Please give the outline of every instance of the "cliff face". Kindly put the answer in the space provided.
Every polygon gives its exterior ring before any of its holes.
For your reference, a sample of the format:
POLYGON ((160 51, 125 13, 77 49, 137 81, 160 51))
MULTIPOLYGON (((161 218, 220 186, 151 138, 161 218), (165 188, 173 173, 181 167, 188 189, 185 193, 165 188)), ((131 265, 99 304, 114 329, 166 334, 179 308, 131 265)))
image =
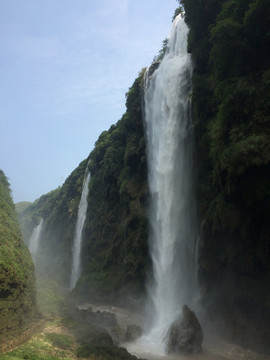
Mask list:
POLYGON ((84 257, 84 269, 82 278, 78 285, 78 291, 83 292, 98 293, 102 296, 107 296, 120 289, 128 291, 143 290, 147 257, 147 230, 146 201, 148 192, 144 133, 143 128, 141 100, 141 92, 144 72, 142 71, 126 95, 126 112, 116 125, 112 126, 108 131, 101 134, 90 156, 89 166, 91 173, 87 220, 85 230, 85 238, 83 251, 84 257))
POLYGON ((0 343, 5 343, 8 339, 18 335, 25 330, 36 314, 35 285, 34 269, 28 249, 23 243, 21 232, 17 220, 15 212, 15 208, 10 195, 9 184, 4 174, 0 169, 0 343))
POLYGON ((143 290, 147 257, 147 233, 146 202, 148 190, 147 185, 146 159, 141 104, 141 91, 144 71, 142 71, 126 95, 126 101, 127 111, 119 121, 108 130, 101 134, 88 158, 83 161, 72 173, 61 188, 43 196, 32 204, 27 206, 18 206, 19 219, 26 243, 28 242, 34 227, 38 224, 42 217, 44 221, 44 229, 41 241, 37 266, 37 271, 56 280, 63 285, 68 286, 70 278, 71 254, 78 208, 82 189, 85 170, 87 163, 91 174, 89 189, 87 217, 83 234, 83 247, 82 251, 83 273, 76 290, 77 294, 88 296, 111 297, 128 287, 128 291, 143 290))
MULTIPOLYGON (((197 197, 201 229, 198 259, 198 277, 201 288, 202 302, 210 317, 235 340, 250 344, 254 342, 265 348, 270 345, 270 294, 269 290, 270 274, 270 228, 268 222, 270 215, 270 76, 269 68, 270 48, 270 5, 268 0, 182 0, 185 10, 185 17, 190 29, 188 46, 194 61, 193 92, 193 115, 196 138, 197 197)), ((149 263, 147 245, 147 199, 148 193, 145 148, 141 104, 142 72, 128 91, 126 101, 127 110, 119 122, 101 134, 91 154, 73 172, 62 187, 42 197, 26 208, 21 209, 20 220, 25 239, 29 239, 34 226, 43 218, 45 230, 40 246, 42 255, 36 267, 68 287, 70 276, 71 251, 84 174, 87 163, 91 172, 88 201, 88 210, 83 236, 83 272, 75 290, 78 295, 108 300, 113 299, 115 294, 119 295, 143 290, 146 270, 149 263)))
POLYGON ((193 56, 195 67, 193 81, 193 112, 197 143, 198 199, 202 231, 199 252, 199 276, 202 288, 203 302, 212 317, 217 320, 220 316, 229 329, 233 337, 248 343, 252 339, 267 347, 270 342, 269 323, 270 315, 269 290, 270 270, 270 229, 268 220, 270 215, 270 85, 269 59, 270 39, 269 35, 270 3, 264 0, 237 1, 233 0, 214 1, 184 0, 186 21, 190 27, 189 48, 193 56), (252 331, 248 324, 252 324, 256 330, 252 331))
POLYGON ((28 244, 29 240, 34 229, 43 217, 44 224, 37 257, 36 268, 38 279, 42 278, 42 280, 51 279, 57 282, 62 286, 67 287, 70 280, 71 252, 75 228, 78 207, 80 199, 85 169, 87 162, 85 159, 70 175, 62 186, 42 196, 33 203, 24 208, 18 204, 16 208, 25 243, 28 244))

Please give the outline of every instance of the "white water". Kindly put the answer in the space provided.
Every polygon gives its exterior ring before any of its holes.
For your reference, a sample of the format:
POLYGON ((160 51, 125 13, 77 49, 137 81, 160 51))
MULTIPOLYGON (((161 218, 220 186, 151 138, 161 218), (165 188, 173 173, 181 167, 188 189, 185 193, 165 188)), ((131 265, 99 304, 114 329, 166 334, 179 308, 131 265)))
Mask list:
POLYGON ((89 189, 89 184, 91 175, 87 168, 86 169, 81 197, 79 205, 76 225, 75 234, 72 252, 72 265, 71 272, 70 291, 74 288, 80 275, 81 271, 81 252, 82 234, 87 212, 87 207, 88 203, 87 200, 89 189))
POLYGON ((154 281, 149 284, 149 312, 152 320, 149 332, 140 341, 142 346, 152 348, 155 353, 164 353, 164 337, 170 325, 180 313, 184 303, 192 307, 195 295, 196 281, 195 250, 196 230, 194 198, 192 194, 192 127, 189 108, 189 101, 191 85, 192 66, 190 56, 187 52, 187 38, 188 30, 183 18, 179 16, 175 19, 169 39, 167 51, 158 69, 146 79, 145 89, 145 117, 147 137, 149 187, 151 196, 150 215, 150 249, 152 258, 154 281))
POLYGON ((32 257, 33 263, 36 264, 37 257, 39 246, 41 236, 43 228, 43 219, 41 219, 39 224, 35 227, 30 238, 28 246, 30 252, 32 257))

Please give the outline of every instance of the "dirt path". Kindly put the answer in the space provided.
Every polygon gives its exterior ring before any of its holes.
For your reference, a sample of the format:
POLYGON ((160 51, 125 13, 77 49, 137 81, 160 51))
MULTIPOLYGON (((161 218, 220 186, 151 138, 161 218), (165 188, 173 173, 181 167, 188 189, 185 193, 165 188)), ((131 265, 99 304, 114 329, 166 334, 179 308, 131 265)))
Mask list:
POLYGON ((4 343, 0 344, 0 354, 11 350, 21 345, 27 341, 37 333, 41 332, 42 330, 46 325, 46 321, 43 319, 31 325, 31 326, 18 336, 9 340, 4 343))

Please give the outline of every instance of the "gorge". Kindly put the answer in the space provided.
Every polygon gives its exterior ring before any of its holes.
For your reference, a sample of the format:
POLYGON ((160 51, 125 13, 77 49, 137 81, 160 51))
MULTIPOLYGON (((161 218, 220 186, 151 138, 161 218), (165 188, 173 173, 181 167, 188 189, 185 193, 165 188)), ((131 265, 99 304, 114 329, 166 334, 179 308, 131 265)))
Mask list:
MULTIPOLYGON (((43 224, 42 241, 39 245, 39 256, 33 256, 38 280, 48 295, 48 283, 58 297, 57 311, 65 309, 63 298, 69 298, 75 305, 89 303, 123 306, 141 314, 145 321, 144 334, 135 345, 155 353, 164 353, 164 334, 186 304, 196 311, 198 307, 203 310, 202 323, 205 330, 210 325, 214 332, 227 340, 259 352, 270 353, 270 295, 269 291, 270 269, 270 230, 268 222, 270 215, 270 125, 269 18, 270 4, 263 0, 238 1, 234 0, 213 1, 183 0, 184 11, 181 7, 177 9, 172 31, 162 50, 148 70, 142 69, 126 94, 126 111, 120 120, 100 135, 92 151, 67 178, 63 185, 17 211, 26 244, 34 230, 43 224)), ((29 283, 25 285, 29 295, 33 289, 33 269, 26 249, 20 245, 27 262, 29 283)), ((5 282, 1 299, 2 303, 7 290, 5 282)), ((49 309, 51 315, 57 313, 55 309, 49 309)), ((6 250, 2 247, 1 259, 6 250)))

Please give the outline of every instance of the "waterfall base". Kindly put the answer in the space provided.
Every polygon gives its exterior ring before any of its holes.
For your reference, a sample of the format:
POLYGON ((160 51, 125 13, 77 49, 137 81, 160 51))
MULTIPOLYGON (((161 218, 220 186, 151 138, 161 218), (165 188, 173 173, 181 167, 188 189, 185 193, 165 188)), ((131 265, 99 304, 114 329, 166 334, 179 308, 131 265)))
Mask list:
POLYGON ((142 337, 133 343, 123 344, 121 345, 126 348, 128 352, 140 358, 151 360, 240 360, 270 360, 269 356, 257 353, 250 350, 234 344, 229 343, 219 338, 214 338, 210 337, 204 347, 200 353, 187 355, 173 354, 166 354, 159 349, 156 344, 148 342, 147 337, 142 337))

